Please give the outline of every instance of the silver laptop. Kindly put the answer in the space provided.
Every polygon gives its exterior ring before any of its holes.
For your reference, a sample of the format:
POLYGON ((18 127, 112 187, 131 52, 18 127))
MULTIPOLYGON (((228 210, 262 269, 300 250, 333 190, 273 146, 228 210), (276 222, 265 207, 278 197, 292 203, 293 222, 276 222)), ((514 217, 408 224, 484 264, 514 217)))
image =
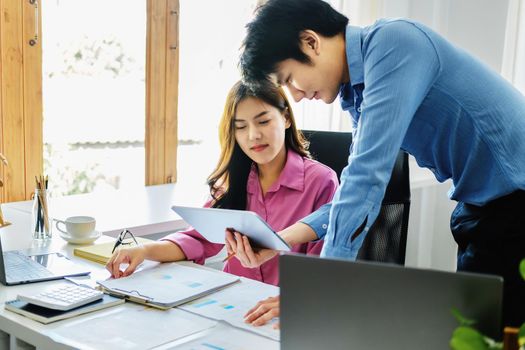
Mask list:
POLYGON ((503 279, 496 276, 417 269, 394 265, 326 259, 300 255, 282 255, 280 259, 281 327, 281 348, 289 350, 300 349, 314 349, 401 350, 414 349, 437 350, 448 349, 453 330, 459 325, 452 313, 450 309, 455 308, 464 316, 478 321, 475 327, 485 334, 496 338, 500 338, 503 279))
POLYGON ((5 285, 13 285, 59 279, 64 277, 86 275, 91 272, 87 269, 74 263, 64 255, 60 253, 52 253, 27 256, 21 251, 3 251, 0 238, 0 282, 5 285))

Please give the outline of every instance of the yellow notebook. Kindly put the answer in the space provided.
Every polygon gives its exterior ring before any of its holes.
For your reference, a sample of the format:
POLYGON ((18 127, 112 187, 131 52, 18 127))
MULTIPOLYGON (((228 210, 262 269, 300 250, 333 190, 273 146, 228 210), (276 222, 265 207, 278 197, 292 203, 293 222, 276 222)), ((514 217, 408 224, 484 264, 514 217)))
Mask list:
MULTIPOLYGON (((79 247, 74 249, 74 255, 83 258, 102 264, 106 264, 109 260, 112 255, 111 251, 112 251, 115 242, 107 242, 109 243, 94 244, 94 245, 79 247)), ((135 237, 139 244, 143 244, 146 243, 154 241, 146 238, 139 237, 135 237)), ((125 244, 124 247, 132 247, 136 245, 131 238, 127 239, 124 239, 125 244)))

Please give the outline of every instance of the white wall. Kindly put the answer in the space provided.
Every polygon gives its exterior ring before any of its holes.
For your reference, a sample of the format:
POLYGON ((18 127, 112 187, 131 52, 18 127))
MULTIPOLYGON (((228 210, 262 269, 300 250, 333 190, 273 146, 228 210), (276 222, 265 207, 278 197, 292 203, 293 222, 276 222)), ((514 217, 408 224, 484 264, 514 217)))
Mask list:
POLYGON ((388 17, 407 17, 416 20, 429 26, 454 43, 480 58, 499 73, 502 67, 506 27, 508 12, 509 0, 383 0, 383 16, 388 17))

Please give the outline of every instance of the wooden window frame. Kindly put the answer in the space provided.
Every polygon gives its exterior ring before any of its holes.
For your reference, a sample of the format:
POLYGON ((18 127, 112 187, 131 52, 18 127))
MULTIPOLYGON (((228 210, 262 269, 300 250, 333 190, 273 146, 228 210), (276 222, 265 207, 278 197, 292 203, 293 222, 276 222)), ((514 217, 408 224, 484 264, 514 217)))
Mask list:
MULTIPOLYGON (((0 188, 0 203, 29 199, 34 189, 34 177, 43 173, 43 124, 42 91, 42 65, 41 26, 41 12, 39 8, 42 0, 0 0, 0 150, 9 160, 9 167, 0 167, 0 178, 4 178, 4 187, 0 188), (34 46, 29 43, 37 34, 34 46)), ((146 109, 145 162, 146 168, 145 185, 176 182, 177 146, 178 67, 179 61, 178 44, 179 0, 147 0, 146 86, 146 109)))
POLYGON ((151 185, 176 182, 177 148, 178 141, 177 134, 177 124, 179 65, 179 47, 178 42, 179 20, 179 0, 148 0, 147 50, 146 69, 146 136, 145 140, 146 156, 146 170, 145 179, 146 185, 151 185))
POLYGON ((0 173, 4 180, 4 187, 0 189, 0 201, 13 201, 27 199, 34 190, 34 176, 42 173, 43 164, 42 109, 42 55, 40 38, 36 37, 40 32, 41 20, 36 21, 35 16, 41 13, 36 7, 39 3, 32 3, 28 0, 0 0, 0 139, 0 150, 7 158, 9 162, 8 167, 0 167, 0 173), (30 39, 36 40, 34 46, 29 43, 30 39), (39 28, 34 27, 37 23, 39 28))

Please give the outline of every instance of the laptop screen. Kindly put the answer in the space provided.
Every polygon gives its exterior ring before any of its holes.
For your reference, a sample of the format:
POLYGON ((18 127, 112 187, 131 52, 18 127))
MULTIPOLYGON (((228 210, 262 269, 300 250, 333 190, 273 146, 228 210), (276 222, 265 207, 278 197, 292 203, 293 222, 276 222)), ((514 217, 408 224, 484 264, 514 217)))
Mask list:
POLYGON ((455 307, 463 316, 477 321, 476 328, 488 336, 499 338, 501 330, 500 326, 502 295, 502 281, 500 277, 476 274, 458 273, 410 268, 397 265, 345 261, 287 254, 280 257, 281 316, 281 346, 285 349, 394 349, 402 350, 423 348, 427 350, 447 349, 454 329, 459 325, 451 310, 455 307))

